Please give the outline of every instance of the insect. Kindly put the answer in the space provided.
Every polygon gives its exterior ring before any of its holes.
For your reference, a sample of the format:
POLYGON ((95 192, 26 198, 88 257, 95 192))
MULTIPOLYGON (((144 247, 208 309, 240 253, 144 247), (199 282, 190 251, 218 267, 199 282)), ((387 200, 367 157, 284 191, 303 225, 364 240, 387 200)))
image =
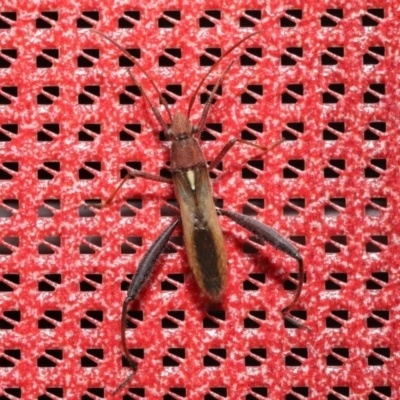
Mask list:
POLYGON ((215 207, 209 174, 236 143, 242 143, 265 151, 270 150, 279 143, 266 147, 239 139, 233 139, 226 143, 214 160, 208 166, 198 142, 199 136, 205 126, 206 120, 217 91, 235 60, 231 61, 219 77, 204 107, 198 125, 192 125, 189 119, 192 106, 202 84, 219 62, 242 43, 260 32, 254 32, 246 36, 225 52, 218 62, 213 65, 201 80, 189 102, 187 117, 179 111, 173 115, 153 80, 142 67, 136 58, 132 57, 126 50, 112 39, 100 32, 93 30, 97 34, 107 39, 120 49, 140 70, 149 80, 163 104, 171 122, 165 123, 158 108, 153 105, 143 87, 131 73, 131 77, 145 99, 166 135, 167 139, 171 141, 171 168, 172 179, 140 171, 130 172, 119 184, 103 206, 109 205, 129 176, 138 177, 164 183, 173 183, 179 207, 180 217, 171 223, 153 243, 141 261, 132 280, 122 307, 121 327, 122 347, 132 372, 117 388, 114 393, 124 387, 131 379, 139 365, 129 353, 126 336, 126 323, 128 306, 138 295, 149 278, 160 255, 166 246, 176 226, 181 222, 189 265, 199 287, 211 300, 216 301, 220 298, 226 284, 227 276, 227 259, 222 232, 218 219, 219 215, 226 216, 264 241, 298 261, 298 286, 290 303, 281 312, 286 316, 299 298, 304 280, 303 261, 296 247, 273 229, 248 216, 215 207))

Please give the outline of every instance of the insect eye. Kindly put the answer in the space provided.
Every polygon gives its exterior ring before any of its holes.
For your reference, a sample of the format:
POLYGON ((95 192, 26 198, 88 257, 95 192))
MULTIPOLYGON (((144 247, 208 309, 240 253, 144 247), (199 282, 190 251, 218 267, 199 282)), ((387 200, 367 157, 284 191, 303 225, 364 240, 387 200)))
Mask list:
POLYGON ((171 128, 168 128, 166 132, 166 134, 165 132, 167 138, 170 139, 173 137, 173 132, 171 128))
POLYGON ((198 131, 198 126, 197 125, 193 125, 191 128, 191 132, 193 133, 197 133, 198 131))

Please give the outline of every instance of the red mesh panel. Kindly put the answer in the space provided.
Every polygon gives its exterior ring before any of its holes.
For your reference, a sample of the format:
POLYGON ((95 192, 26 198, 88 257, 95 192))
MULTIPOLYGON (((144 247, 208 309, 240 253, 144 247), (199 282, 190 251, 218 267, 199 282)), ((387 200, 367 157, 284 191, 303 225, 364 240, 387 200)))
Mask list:
MULTIPOLYGON (((138 179, 129 180, 109 208, 89 211, 82 206, 91 199, 106 199, 119 183, 122 169, 129 167, 156 174, 167 169, 169 144, 158 139, 161 128, 129 76, 127 66, 118 49, 86 28, 93 27, 107 34, 138 57, 162 93, 167 94, 173 111, 185 111, 195 86, 223 52, 250 32, 262 31, 237 48, 206 81, 196 99, 191 120, 197 124, 207 90, 230 60, 237 58, 210 113, 202 144, 207 159, 212 160, 227 141, 236 136, 268 146, 283 137, 286 141, 267 154, 260 155, 252 148, 236 146, 224 159, 214 181, 215 196, 225 208, 253 215, 294 241, 304 258, 307 280, 293 315, 303 318, 312 331, 295 328, 282 320, 280 310, 289 303, 296 285, 297 262, 275 250, 255 243, 247 232, 221 216, 229 259, 229 284, 220 304, 211 304, 198 289, 189 270, 178 227, 168 251, 162 255, 150 282, 130 309, 128 343, 140 366, 129 386, 114 397, 126 399, 399 399, 398 282, 399 252, 398 127, 399 25, 398 2, 370 1, 272 1, 228 2, 222 9, 219 1, 187 2, 134 2, 50 1, 20 3, 6 0, 0 7, 0 374, 0 399, 113 399, 111 392, 129 373, 122 364, 120 314, 129 279, 152 242, 173 219, 164 204, 175 197, 170 185, 138 179)), ((136 67, 133 71, 156 105, 158 95, 136 67)))

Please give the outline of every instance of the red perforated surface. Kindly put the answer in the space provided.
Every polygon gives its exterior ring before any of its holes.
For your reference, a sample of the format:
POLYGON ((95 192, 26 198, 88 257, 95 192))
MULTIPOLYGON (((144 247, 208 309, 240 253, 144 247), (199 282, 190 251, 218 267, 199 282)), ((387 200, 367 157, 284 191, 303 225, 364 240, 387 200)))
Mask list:
MULTIPOLYGON (((220 304, 213 305, 199 291, 190 272, 177 228, 170 252, 162 255, 150 283, 132 306, 128 340, 140 367, 132 382, 114 398, 133 399, 399 399, 399 217, 398 124, 399 26, 398 1, 300 1, 278 2, 248 1, 222 5, 217 1, 189 2, 158 2, 108 1, 101 5, 93 1, 46 1, 27 3, 2 0, 0 16, 0 399, 112 399, 112 390, 129 374, 122 364, 120 313, 129 278, 152 242, 173 219, 162 207, 175 196, 170 185, 135 179, 128 182, 109 208, 90 212, 81 205, 90 199, 106 199, 120 180, 125 164, 157 175, 168 166, 168 143, 159 139, 160 128, 142 97, 138 96, 118 49, 86 29, 91 26, 109 35, 139 58, 162 92, 170 96, 172 111, 185 110, 195 87, 207 70, 207 65, 246 34, 262 29, 222 62, 220 72, 233 58, 237 59, 223 85, 222 93, 210 114, 203 147, 207 160, 212 160, 229 138, 240 137, 268 145, 284 137, 286 141, 267 155, 258 155, 253 149, 236 147, 226 156, 214 182, 215 195, 226 209, 249 213, 293 240, 304 257, 307 280, 294 314, 305 320, 311 331, 294 328, 283 322, 279 311, 290 302, 296 282, 296 262, 267 246, 249 245, 248 234, 225 218, 221 218, 229 259, 229 284, 220 304)), ((158 99, 147 80, 133 69, 155 103, 158 99)), ((197 123, 202 107, 197 96, 191 120, 197 123)), ((206 86, 216 84, 217 72, 206 81, 206 86)))

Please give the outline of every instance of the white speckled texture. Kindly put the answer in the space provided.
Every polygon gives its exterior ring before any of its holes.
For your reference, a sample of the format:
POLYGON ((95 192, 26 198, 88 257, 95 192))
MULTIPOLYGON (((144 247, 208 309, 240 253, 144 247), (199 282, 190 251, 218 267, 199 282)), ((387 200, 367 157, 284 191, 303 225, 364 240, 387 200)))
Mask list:
MULTIPOLYGON (((101 1, 55 1, 25 2, 2 0, 0 7, 0 283, 0 399, 274 399, 399 399, 399 223, 399 65, 399 12, 396 2, 262 1, 223 2, 215 1, 101 1), (186 111, 192 92, 209 67, 199 66, 199 58, 210 48, 227 49, 250 32, 261 30, 227 57, 217 71, 222 70, 235 56, 237 60, 223 83, 222 95, 211 111, 208 122, 222 125, 222 134, 208 127, 217 140, 203 141, 206 158, 212 161, 225 142, 247 130, 263 145, 270 145, 288 134, 291 138, 270 152, 254 158, 261 163, 245 163, 258 152, 248 147, 236 147, 223 159, 223 171, 214 182, 216 198, 223 200, 224 208, 239 211, 251 208, 256 218, 294 240, 304 259, 307 280, 296 310, 306 312, 306 323, 311 330, 285 328, 279 311, 291 301, 297 262, 273 249, 253 243, 259 254, 242 253, 250 235, 226 218, 221 218, 229 260, 228 286, 220 305, 211 305, 197 287, 188 267, 184 249, 162 255, 149 285, 132 306, 134 318, 129 321, 138 327, 127 331, 129 348, 145 350, 136 375, 128 387, 113 397, 111 392, 129 373, 121 364, 120 315, 124 295, 121 286, 172 217, 159 215, 162 205, 174 196, 171 186, 139 179, 129 180, 111 206, 88 217, 79 216, 78 209, 87 199, 106 199, 120 180, 120 171, 127 162, 141 162, 142 170, 157 175, 169 160, 168 143, 158 141, 159 125, 142 97, 136 97, 134 105, 120 105, 120 96, 133 85, 126 68, 119 65, 120 50, 80 25, 85 21, 129 49, 140 49, 140 62, 163 93, 167 85, 182 85, 182 97, 168 92, 177 102, 170 109, 186 111), (59 14, 48 29, 36 28, 36 20, 43 11, 55 11, 59 14), (199 20, 207 10, 221 10, 221 19, 209 18, 216 26, 199 29, 199 20), (127 124, 141 124, 141 134, 132 132, 135 141, 121 141, 118 136, 127 124), (91 169, 95 179, 82 179, 79 174, 86 162, 101 162, 101 171, 91 169), (133 13, 133 28, 118 28, 118 22, 126 11, 138 11, 139 21, 133 13), (180 20, 163 15, 173 26, 160 29, 158 22, 165 11, 180 11, 180 20), (50 104, 38 104, 38 95, 46 93, 46 87, 59 87, 59 95, 47 95, 50 104), (127 199, 142 199, 131 209, 136 216, 120 216, 127 199), (240 65, 240 57, 246 49, 255 66, 240 65), (160 56, 167 56, 176 64, 172 67, 159 67, 160 56), (121 246, 131 238, 133 254, 121 254, 121 246), (254 104, 241 104, 241 97, 246 91, 256 99, 254 104), (40 54, 53 65, 49 69, 36 66, 40 54), (255 174, 255 179, 243 179, 241 170, 246 167, 255 174), (77 66, 82 55, 94 63, 92 67, 77 66), (78 99, 85 92, 94 104, 79 104, 78 99), (171 280, 169 274, 184 274, 184 284, 171 280), (86 243, 94 254, 80 254, 80 245, 86 243), (170 281, 178 290, 161 290, 164 281, 170 281), (281 65, 282 55, 287 54, 295 65, 281 65), (37 136, 42 130, 54 140, 38 141, 37 136), (170 57, 167 49, 181 49, 181 57, 170 57), (250 85, 261 85, 263 94, 252 94, 250 85), (93 140, 79 141, 78 132, 86 132, 93 140), (322 65, 327 53, 337 65, 322 65), (167 317, 177 328, 161 328, 167 317), (45 208, 53 213, 52 217, 37 216, 45 208), (90 124, 100 124, 101 134, 94 133, 90 124), (242 27, 245 15, 255 26, 242 27), (177 366, 162 366, 168 356, 177 366), (176 318, 175 311, 184 311, 184 321, 176 318), (18 134, 14 134, 9 124, 18 124, 18 134), (365 63, 367 53, 377 61, 365 63), (329 93, 335 102, 323 103, 329 93), (281 102, 290 93, 292 103, 281 102), (99 50, 99 58, 92 56, 91 50, 99 50), (83 12, 97 12, 92 19, 83 12), (209 359, 219 366, 205 366, 209 359)), ((158 98, 148 81, 134 68, 135 77, 140 80, 155 104, 158 98)), ((197 124, 202 108, 198 95, 190 119, 197 124)), ((209 77, 204 85, 214 85, 218 72, 209 77)))

